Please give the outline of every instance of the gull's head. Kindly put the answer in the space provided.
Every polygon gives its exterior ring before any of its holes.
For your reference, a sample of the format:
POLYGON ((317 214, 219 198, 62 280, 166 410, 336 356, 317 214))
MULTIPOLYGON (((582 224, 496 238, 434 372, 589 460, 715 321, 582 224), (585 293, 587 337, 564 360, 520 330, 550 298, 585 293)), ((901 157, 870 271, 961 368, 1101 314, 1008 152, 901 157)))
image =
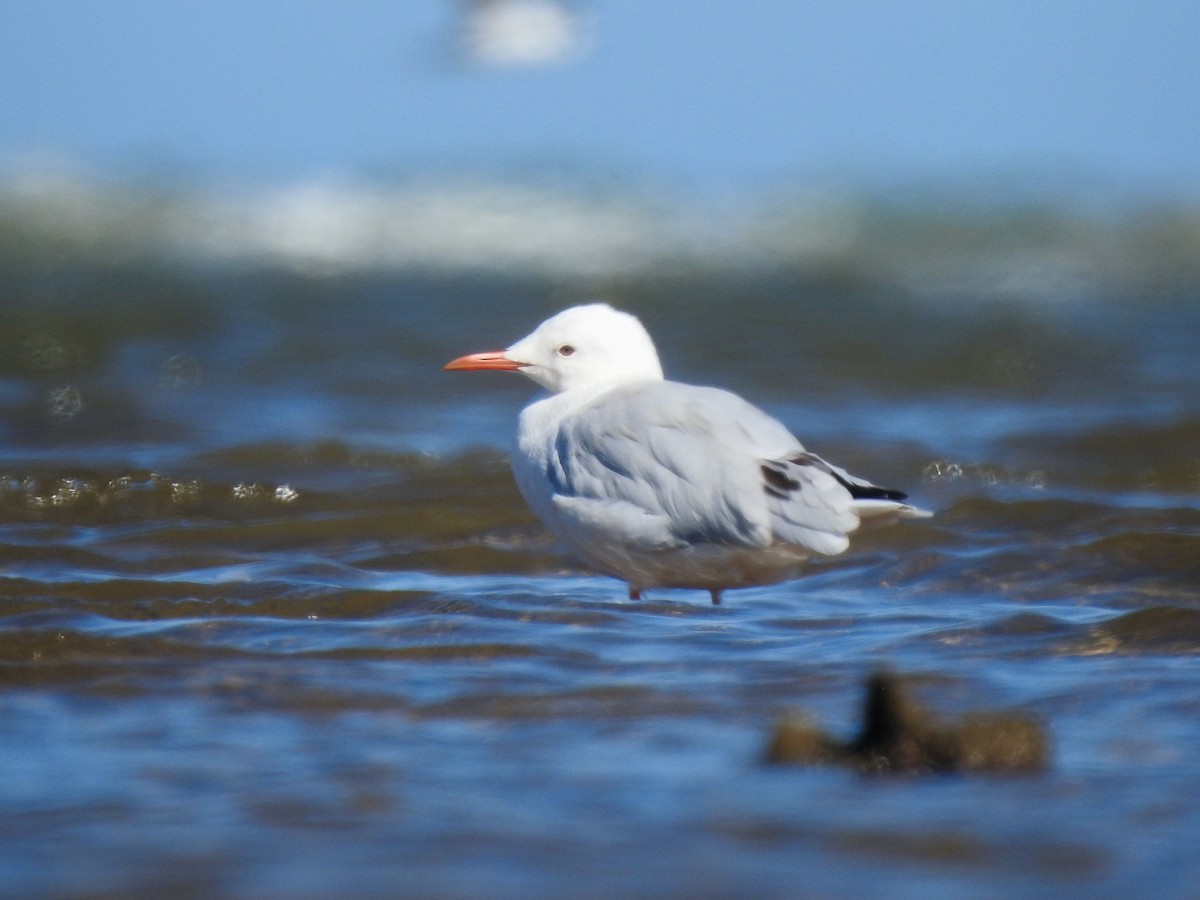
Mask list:
POLYGON ((655 348, 649 336, 637 318, 601 303, 569 308, 548 319, 529 335, 503 351, 473 354, 455 359, 443 368, 450 370, 518 370, 552 393, 609 384, 648 380, 662 380, 663 374, 655 348))

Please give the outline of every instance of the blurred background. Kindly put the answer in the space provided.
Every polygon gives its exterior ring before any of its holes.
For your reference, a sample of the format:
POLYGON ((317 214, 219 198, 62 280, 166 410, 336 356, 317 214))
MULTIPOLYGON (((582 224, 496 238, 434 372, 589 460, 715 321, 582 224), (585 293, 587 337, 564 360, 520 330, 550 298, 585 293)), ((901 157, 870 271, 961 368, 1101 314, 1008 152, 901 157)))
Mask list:
MULTIPOLYGON (((6 280, 10 326, 0 340, 13 382, 11 435, 32 445, 102 446, 115 422, 173 429, 180 444, 355 434, 376 444, 425 451, 505 444, 517 391, 506 405, 438 372, 441 358, 475 346, 505 346, 557 308, 594 297, 627 306, 646 320, 674 375, 760 391, 761 403, 805 403, 842 387, 912 402, 920 390, 983 391, 1000 406, 1036 392, 1091 397, 1101 362, 1155 350, 1158 374, 1173 370, 1173 338, 1130 328, 1129 311, 1151 308, 1172 336, 1188 321, 1200 257, 1200 63, 1194 50, 1200 15, 1195 3, 899 3, 692 2, 686 9, 616 0, 427 0, 423 2, 86 2, 12 0, 0 28, 0 269, 6 280), (318 334, 324 363, 347 383, 309 380, 318 334), (404 416, 373 405, 348 413, 370 385, 373 401, 412 404, 404 416), (459 403, 487 428, 460 429, 459 403), (197 409, 222 410, 198 427, 197 409)), ((1115 385, 1144 401, 1153 389, 1112 371, 1115 385)), ((165 451, 160 431, 141 445, 146 462, 165 451)))
POLYGON ((637 2, 633 0, 0 0, 0 886, 14 896, 731 896, 887 896, 1190 895, 1198 882, 1195 657, 1200 650, 1200 5, 1191 0, 637 2), (735 389, 791 426, 809 448, 936 511, 935 519, 857 536, 852 551, 781 585, 730 592, 719 609, 691 592, 656 592, 640 605, 555 550, 517 496, 503 453, 532 387, 523 379, 442 373, 447 359, 511 344, 557 308, 603 298, 642 317, 671 377, 735 389), (808 709, 841 738, 853 736, 863 676, 880 665, 899 671, 941 710, 1015 706, 1044 723, 1052 751, 1047 771, 1020 779, 870 779, 826 768, 773 771, 759 762, 770 723, 784 711, 808 709))
POLYGON ((710 196, 833 179, 889 187, 951 179, 1089 183, 1121 191, 1171 197, 1198 190, 1200 127, 1192 113, 1200 77, 1194 42, 1200 14, 1192 3, 1011 3, 874 2, 855 6, 770 0, 747 4, 699 0, 684 9, 619 0, 434 0, 397 4, 382 0, 215 2, 13 0, 5 4, 0 85, 0 152, 10 175, 58 166, 109 179, 159 178, 184 184, 283 185, 336 177, 379 179, 452 176, 604 178, 710 196))
POLYGON ((532 255, 567 267, 609 263, 603 254, 675 249, 693 239, 705 248, 779 212, 896 193, 940 203, 1039 200, 1055 205, 1170 202, 1192 208, 1200 185, 1200 124, 1193 112, 1200 72, 1194 49, 1200 11, 1188 2, 1112 3, 890 3, 694 2, 684 9, 619 0, 423 0, 419 2, 194 2, 10 0, 0 35, 0 196, 11 219, 15 204, 68 204, 57 225, 84 241, 96 192, 115 191, 104 206, 138 205, 151 190, 171 195, 175 217, 150 228, 161 239, 198 240, 210 254, 263 253, 322 257, 326 262, 441 263, 457 251, 473 263, 532 255), (458 214, 471 218, 472 227, 439 233, 458 214), (422 231, 418 247, 403 229, 422 231))

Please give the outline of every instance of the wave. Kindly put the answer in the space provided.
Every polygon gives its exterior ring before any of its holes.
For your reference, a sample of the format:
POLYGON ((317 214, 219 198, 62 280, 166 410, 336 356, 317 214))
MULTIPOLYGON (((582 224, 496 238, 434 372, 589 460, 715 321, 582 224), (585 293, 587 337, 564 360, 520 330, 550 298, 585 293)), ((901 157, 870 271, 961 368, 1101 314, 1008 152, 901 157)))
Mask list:
POLYGON ((17 257, 263 267, 331 274, 395 270, 437 274, 505 273, 531 277, 590 278, 652 273, 779 271, 894 287, 916 296, 1070 300, 1146 293, 1200 283, 1200 202, 1103 202, 1053 191, 1027 190, 998 197, 995 189, 945 186, 903 193, 813 186, 719 201, 675 196, 620 184, 472 179, 395 182, 320 177, 283 186, 241 189, 120 182, 65 167, 10 167, 0 178, 0 233, 7 253, 17 257))

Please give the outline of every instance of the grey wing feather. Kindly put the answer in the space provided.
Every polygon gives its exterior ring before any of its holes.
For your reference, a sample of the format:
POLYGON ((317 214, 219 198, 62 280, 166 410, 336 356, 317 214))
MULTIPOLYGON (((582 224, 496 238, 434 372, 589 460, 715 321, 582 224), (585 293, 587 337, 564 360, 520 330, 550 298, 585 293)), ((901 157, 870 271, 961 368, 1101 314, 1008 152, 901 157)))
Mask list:
POLYGON ((665 382, 617 390, 561 424, 554 456, 559 507, 563 512, 584 499, 593 518, 602 514, 610 527, 622 524, 626 539, 645 546, 652 540, 662 547, 666 530, 672 543, 710 543, 761 548, 778 541, 826 554, 841 553, 848 545, 848 536, 874 503, 894 511, 903 495, 875 487, 808 453, 783 425, 735 395, 719 390, 665 382), (653 520, 658 530, 645 527, 653 520))
POLYGON ((668 522, 671 535, 679 542, 763 546, 771 541, 760 490, 745 450, 745 435, 739 433, 736 398, 723 392, 665 382, 612 392, 562 423, 556 442, 553 464, 558 471, 559 495, 632 506, 668 522))
POLYGON ((851 496, 842 483, 831 473, 822 468, 794 461, 805 458, 808 454, 800 454, 791 459, 762 462, 761 470, 775 534, 779 540, 805 547, 824 554, 838 554, 849 546, 848 533, 856 529, 860 521, 853 508, 851 496))

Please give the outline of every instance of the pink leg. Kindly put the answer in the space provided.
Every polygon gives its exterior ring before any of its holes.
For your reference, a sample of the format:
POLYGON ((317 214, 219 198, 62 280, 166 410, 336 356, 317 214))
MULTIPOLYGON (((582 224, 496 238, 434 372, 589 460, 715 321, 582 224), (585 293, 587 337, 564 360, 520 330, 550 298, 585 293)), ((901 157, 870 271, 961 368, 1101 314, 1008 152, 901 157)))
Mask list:
POLYGON ((630 585, 629 590, 629 599, 636 601, 641 599, 641 590, 630 585))

